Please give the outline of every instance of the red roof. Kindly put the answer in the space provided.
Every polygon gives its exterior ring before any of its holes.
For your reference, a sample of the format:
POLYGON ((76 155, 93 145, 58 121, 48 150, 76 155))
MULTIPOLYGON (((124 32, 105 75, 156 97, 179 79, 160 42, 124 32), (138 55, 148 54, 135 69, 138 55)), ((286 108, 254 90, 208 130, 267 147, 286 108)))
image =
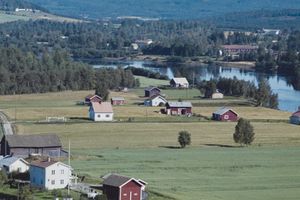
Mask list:
POLYGON ((292 116, 300 117, 300 110, 292 114, 292 116))

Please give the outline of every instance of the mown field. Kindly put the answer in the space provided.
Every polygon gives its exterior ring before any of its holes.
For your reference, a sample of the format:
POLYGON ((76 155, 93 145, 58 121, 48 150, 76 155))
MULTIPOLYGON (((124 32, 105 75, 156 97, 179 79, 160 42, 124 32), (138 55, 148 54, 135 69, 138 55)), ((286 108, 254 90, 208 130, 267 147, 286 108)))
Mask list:
MULTIPOLYGON (((123 96, 127 101, 127 105, 114 107, 116 121, 109 123, 96 123, 83 119, 72 119, 66 124, 53 124, 37 123, 49 116, 62 116, 70 118, 86 118, 88 114, 88 107, 75 105, 77 101, 82 101, 84 97, 93 91, 84 91, 8 96, 0 96, 0 108, 13 120, 17 116, 17 124, 18 134, 38 134, 57 133, 66 149, 70 139, 71 145, 72 159, 71 163, 77 173, 86 176, 87 180, 98 183, 100 182, 99 176, 111 172, 115 172, 143 179, 149 183, 150 199, 155 200, 171 199, 182 200, 207 200, 262 199, 266 200, 297 199, 300 195, 300 161, 297 157, 300 153, 300 127, 286 123, 291 113, 263 108, 244 106, 237 106, 233 107, 241 116, 250 119, 255 129, 255 140, 252 146, 242 148, 233 142, 232 136, 236 122, 217 122, 197 117, 170 117, 159 113, 160 108, 153 108, 136 105, 144 100, 141 96, 143 89, 135 89, 127 93, 119 92, 111 92, 111 96, 123 96), (185 129, 192 134, 192 145, 185 149, 180 149, 177 140, 178 132, 185 129)), ((214 105, 215 101, 203 100, 193 96, 189 98, 195 102, 203 102, 213 105, 193 107, 193 112, 210 118, 212 112, 219 107, 214 105)), ((167 90, 170 96, 182 97, 186 94, 181 91, 167 90)), ((228 98, 219 102, 225 104, 236 99, 228 98)))

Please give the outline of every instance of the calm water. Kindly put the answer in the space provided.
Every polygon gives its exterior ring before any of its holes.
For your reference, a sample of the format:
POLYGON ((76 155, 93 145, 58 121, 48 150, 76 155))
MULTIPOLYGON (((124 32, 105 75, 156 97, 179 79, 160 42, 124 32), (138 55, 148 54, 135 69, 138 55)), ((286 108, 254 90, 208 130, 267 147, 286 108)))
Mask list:
POLYGON ((151 62, 139 61, 129 61, 131 62, 113 63, 102 63, 98 65, 94 65, 95 68, 104 67, 111 67, 115 68, 118 66, 126 67, 131 66, 138 68, 143 68, 158 72, 171 78, 175 76, 182 76, 189 77, 192 81, 194 76, 194 78, 200 80, 209 80, 213 78, 223 77, 230 78, 236 77, 243 80, 252 81, 256 84, 260 78, 266 78, 269 82, 273 92, 278 94, 279 102, 279 109, 292 112, 296 111, 300 105, 300 91, 296 91, 290 83, 289 85, 287 81, 284 77, 277 75, 269 75, 267 74, 254 72, 253 70, 246 70, 235 68, 215 66, 204 66, 198 67, 188 68, 188 70, 183 70, 179 67, 165 66, 164 67, 155 65, 151 62))

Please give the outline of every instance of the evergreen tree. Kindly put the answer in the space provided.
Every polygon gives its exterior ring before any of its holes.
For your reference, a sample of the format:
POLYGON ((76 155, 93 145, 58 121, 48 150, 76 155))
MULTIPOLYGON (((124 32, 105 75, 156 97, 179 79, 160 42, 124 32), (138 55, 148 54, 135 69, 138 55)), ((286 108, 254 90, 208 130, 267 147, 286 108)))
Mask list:
POLYGON ((191 134, 189 132, 185 131, 181 131, 180 133, 179 131, 178 139, 179 145, 180 143, 181 148, 185 148, 186 146, 191 144, 191 134))
POLYGON ((255 135, 253 126, 249 123, 251 122, 243 118, 240 118, 235 128, 235 133, 233 134, 233 138, 235 142, 240 144, 241 145, 245 144, 246 145, 251 145, 251 144, 254 140, 255 139, 254 136, 255 135))

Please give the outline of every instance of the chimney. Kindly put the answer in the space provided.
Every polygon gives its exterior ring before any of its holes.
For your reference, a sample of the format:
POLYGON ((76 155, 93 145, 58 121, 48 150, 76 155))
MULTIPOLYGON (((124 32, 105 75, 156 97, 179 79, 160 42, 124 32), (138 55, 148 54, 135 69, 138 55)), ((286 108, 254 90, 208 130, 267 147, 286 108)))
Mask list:
POLYGON ((51 158, 49 156, 47 161, 50 162, 51 162, 51 158))

